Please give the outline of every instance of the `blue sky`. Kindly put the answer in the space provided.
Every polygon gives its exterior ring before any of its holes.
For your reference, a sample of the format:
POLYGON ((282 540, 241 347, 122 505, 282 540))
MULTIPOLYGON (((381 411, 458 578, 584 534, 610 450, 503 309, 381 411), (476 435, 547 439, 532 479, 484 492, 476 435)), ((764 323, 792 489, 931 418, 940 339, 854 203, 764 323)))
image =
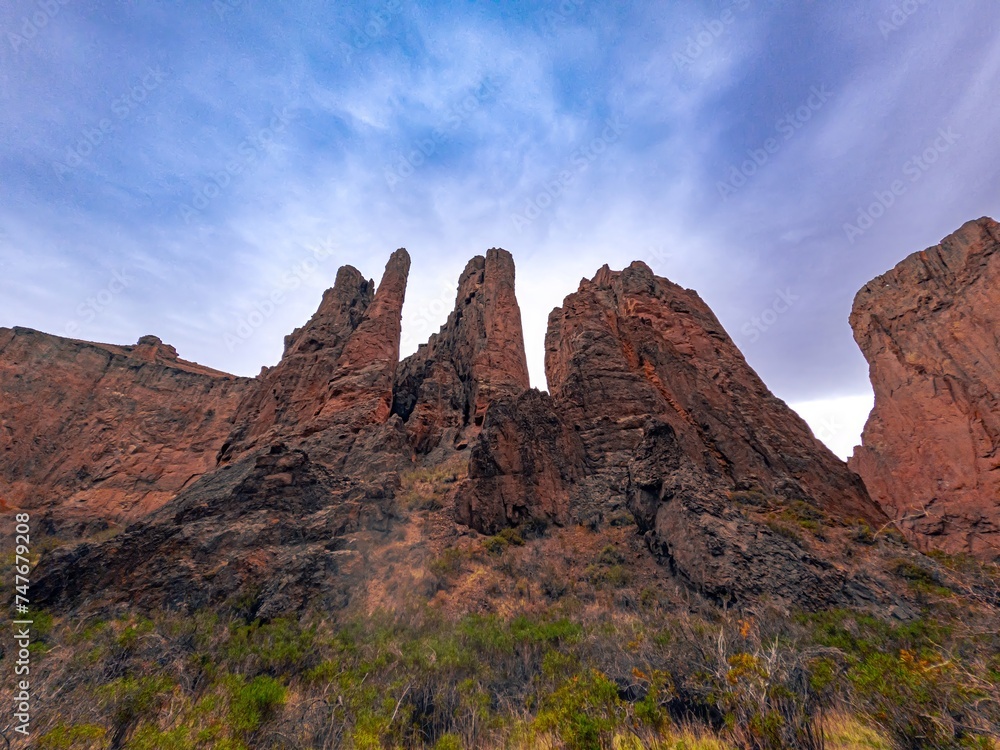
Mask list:
POLYGON ((240 374, 254 374, 280 357, 283 336, 308 318, 344 263, 378 279, 390 251, 404 245, 414 258, 404 315, 404 356, 440 326, 453 304, 456 280, 467 259, 497 245, 514 253, 532 382, 544 388, 543 341, 547 313, 605 262, 616 269, 642 258, 658 273, 700 292, 774 392, 800 409, 820 436, 842 454, 849 451, 871 402, 866 369, 846 323, 853 295, 869 279, 976 217, 1000 215, 1000 3, 995 0, 819 3, 758 0, 674 3, 375 2, 371 4, 218 0, 214 3, 8 0, 0 15, 0 322, 93 340, 128 344, 151 332, 177 347, 182 357, 240 374))

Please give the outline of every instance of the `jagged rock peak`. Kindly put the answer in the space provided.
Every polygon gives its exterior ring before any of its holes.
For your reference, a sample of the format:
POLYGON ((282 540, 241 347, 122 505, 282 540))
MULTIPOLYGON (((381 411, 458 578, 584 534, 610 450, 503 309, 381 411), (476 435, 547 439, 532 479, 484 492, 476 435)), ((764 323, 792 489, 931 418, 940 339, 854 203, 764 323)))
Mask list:
POLYGON ((996 297, 1000 284, 1000 224, 987 217, 967 223, 936 246, 909 256, 894 268, 865 285, 856 296, 850 320, 856 340, 870 365, 870 377, 875 393, 875 404, 850 465, 862 476, 871 494, 911 537, 922 546, 992 558, 1000 557, 1000 306, 996 297))
POLYGON ((515 271, 513 257, 505 250, 493 247, 483 256, 476 256, 469 261, 459 279, 455 307, 441 330, 400 365, 394 392, 393 411, 405 421, 414 447, 419 453, 425 453, 443 444, 462 448, 482 424, 488 404, 499 398, 518 395, 529 387, 529 382, 519 307, 515 295, 515 271))
POLYGON ((643 438, 645 422, 650 418, 670 424, 682 451, 698 470, 729 485, 755 486, 767 493, 812 500, 834 514, 883 519, 855 475, 814 437, 803 420, 768 390, 699 295, 653 274, 647 265, 637 261, 618 273, 604 266, 550 315, 546 343, 546 371, 550 393, 562 408, 568 421, 577 426, 587 451, 587 461, 612 482, 621 476, 643 438))
POLYGON ((407 250, 399 249, 390 256, 378 289, 355 268, 347 265, 339 269, 334 287, 325 292, 319 308, 306 325, 286 337, 284 355, 279 363, 262 374, 258 388, 243 400, 237 418, 237 425, 222 457, 227 460, 243 451, 273 440, 317 433, 335 424, 349 421, 357 427, 384 422, 388 418, 393 382, 399 354, 401 314, 410 262, 407 250))
POLYGON ((334 286, 324 292, 320 306, 307 323, 286 336, 283 358, 302 351, 312 351, 329 346, 338 346, 347 332, 355 329, 373 299, 375 286, 373 281, 368 280, 354 267, 345 264, 338 271, 334 286))

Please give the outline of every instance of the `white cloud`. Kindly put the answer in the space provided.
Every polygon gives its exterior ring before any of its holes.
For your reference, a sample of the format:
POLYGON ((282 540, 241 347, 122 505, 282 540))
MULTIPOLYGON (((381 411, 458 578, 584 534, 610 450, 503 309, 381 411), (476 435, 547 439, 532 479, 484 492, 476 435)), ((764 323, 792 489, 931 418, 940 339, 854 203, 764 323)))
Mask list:
POLYGON ((837 455, 843 459, 847 459, 861 441, 861 433, 874 404, 874 394, 866 394, 794 403, 790 405, 810 426, 815 436, 823 442, 837 455))

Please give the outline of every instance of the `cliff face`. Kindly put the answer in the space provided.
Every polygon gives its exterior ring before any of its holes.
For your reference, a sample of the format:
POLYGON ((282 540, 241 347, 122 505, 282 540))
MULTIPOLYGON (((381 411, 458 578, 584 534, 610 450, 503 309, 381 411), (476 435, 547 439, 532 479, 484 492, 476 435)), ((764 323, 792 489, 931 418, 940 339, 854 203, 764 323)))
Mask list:
POLYGON ((863 432, 863 442, 849 463, 860 474, 874 497, 918 545, 991 558, 1000 557, 1000 303, 1000 225, 989 218, 968 223, 936 246, 909 256, 892 270, 868 283, 856 296, 850 320, 856 340, 869 363, 876 403, 863 432))
POLYGON ((7 506, 32 510, 51 530, 98 521, 129 522, 154 511, 215 464, 215 458, 233 424, 237 403, 251 390, 252 380, 235 377, 179 359, 174 348, 149 335, 133 346, 116 346, 71 340, 23 328, 0 329, 0 497, 7 506))
POLYGON ((614 475, 621 472, 644 437, 644 425, 650 418, 670 425, 687 462, 708 477, 730 485, 744 485, 791 499, 808 499, 831 514, 876 520, 883 518, 858 480, 812 433, 803 420, 765 387, 706 304, 695 293, 654 275, 644 263, 635 263, 619 273, 603 269, 551 314, 546 342, 546 371, 553 398, 564 407, 567 419, 579 428, 591 467, 614 475))
POLYGON ((307 324, 286 337, 284 354, 279 364, 261 374, 258 387, 241 403, 236 416, 237 425, 221 458, 225 461, 280 440, 307 441, 311 448, 333 461, 346 461, 356 441, 389 420, 395 374, 398 363, 401 313, 410 261, 404 248, 391 255, 377 291, 373 281, 366 281, 357 269, 347 266, 340 269, 334 287, 326 292, 319 308, 307 324))
POLYGON ((345 550, 345 534, 385 532, 394 516, 393 497, 400 480, 392 470, 410 463, 410 451, 399 418, 390 414, 409 256, 402 248, 391 255, 377 290, 352 267, 340 268, 335 287, 325 293, 319 309, 306 325, 287 338, 283 360, 262 374, 235 411, 236 425, 219 456, 219 464, 175 496, 171 502, 106 544, 84 544, 60 551, 35 589, 45 599, 75 602, 90 596, 113 602, 136 601, 146 606, 188 607, 215 606, 237 592, 256 591, 256 612, 264 618, 312 600, 336 607, 359 570, 359 556, 345 550))

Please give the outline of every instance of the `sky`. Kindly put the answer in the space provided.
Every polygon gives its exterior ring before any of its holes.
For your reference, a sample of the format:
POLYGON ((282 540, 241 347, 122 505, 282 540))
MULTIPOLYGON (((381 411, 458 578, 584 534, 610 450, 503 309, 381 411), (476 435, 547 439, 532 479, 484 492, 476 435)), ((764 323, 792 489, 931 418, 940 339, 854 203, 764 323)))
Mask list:
POLYGON ((122 345, 155 333, 187 359, 245 376, 279 360, 285 335, 309 318, 341 265, 352 264, 377 282, 392 249, 406 246, 413 259, 403 319, 403 356, 441 326, 454 303, 458 276, 469 258, 497 246, 513 252, 532 383, 544 389, 543 344, 547 314, 606 262, 615 270, 642 259, 658 274, 700 292, 770 389, 797 409, 835 453, 849 455, 872 403, 867 368, 847 324, 853 296, 870 279, 981 215, 1000 216, 1000 1, 913 0, 633 2, 346 2, 6 0, 0 10, 0 324, 122 345))

